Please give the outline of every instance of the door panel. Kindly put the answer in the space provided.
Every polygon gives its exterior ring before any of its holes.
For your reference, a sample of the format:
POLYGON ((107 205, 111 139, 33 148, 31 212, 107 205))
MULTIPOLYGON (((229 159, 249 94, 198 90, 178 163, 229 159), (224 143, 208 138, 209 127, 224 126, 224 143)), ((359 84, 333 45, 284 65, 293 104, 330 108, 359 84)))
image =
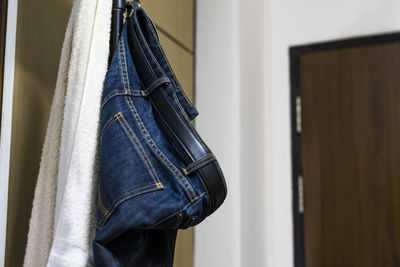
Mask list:
POLYGON ((148 14, 159 28, 158 30, 168 33, 171 37, 181 45, 190 51, 194 51, 194 28, 195 6, 195 0, 141 0, 141 4, 148 14))
POLYGON ((297 73, 292 81, 295 96, 301 96, 301 133, 295 133, 293 147, 297 147, 293 163, 299 167, 294 169, 295 178, 300 174, 303 179, 304 213, 299 215, 299 209, 294 210, 297 224, 296 243, 304 247, 296 246, 296 265, 311 267, 351 267, 355 266, 372 267, 393 267, 400 266, 400 127, 400 45, 399 36, 395 35, 389 41, 384 38, 369 38, 292 49, 292 63, 296 65, 292 70, 297 73), (304 223, 300 234, 298 226, 304 223), (299 255, 299 251, 304 251, 304 255, 299 255))

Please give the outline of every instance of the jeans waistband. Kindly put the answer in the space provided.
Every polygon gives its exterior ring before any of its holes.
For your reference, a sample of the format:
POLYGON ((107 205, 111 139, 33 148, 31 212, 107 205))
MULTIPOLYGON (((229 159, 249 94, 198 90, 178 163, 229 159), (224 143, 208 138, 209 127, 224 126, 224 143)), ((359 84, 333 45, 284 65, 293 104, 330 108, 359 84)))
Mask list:
POLYGON ((126 22, 132 24, 127 26, 128 41, 129 45, 132 49, 130 51, 137 70, 144 86, 144 94, 148 95, 155 89, 163 84, 173 82, 177 85, 178 82, 169 65, 162 50, 154 24, 142 8, 137 7, 131 18, 126 22), (167 65, 164 69, 160 64, 167 65), (153 54, 157 52, 157 56, 153 54), (171 70, 169 71, 163 71, 165 70, 171 70))

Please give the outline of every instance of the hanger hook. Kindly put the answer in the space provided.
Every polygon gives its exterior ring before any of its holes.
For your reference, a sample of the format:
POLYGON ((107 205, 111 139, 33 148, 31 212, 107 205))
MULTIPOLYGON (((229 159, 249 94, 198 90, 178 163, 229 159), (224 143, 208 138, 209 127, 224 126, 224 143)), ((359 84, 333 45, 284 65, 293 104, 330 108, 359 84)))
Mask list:
POLYGON ((131 7, 134 3, 135 4, 140 7, 140 0, 125 0, 127 5, 131 5, 131 7))

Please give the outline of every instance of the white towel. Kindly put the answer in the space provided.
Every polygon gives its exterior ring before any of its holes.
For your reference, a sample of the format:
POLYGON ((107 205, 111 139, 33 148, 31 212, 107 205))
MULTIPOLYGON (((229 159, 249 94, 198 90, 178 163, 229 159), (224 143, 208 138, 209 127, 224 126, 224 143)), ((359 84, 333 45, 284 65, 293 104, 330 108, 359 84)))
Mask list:
POLYGON ((101 94, 104 80, 107 69, 112 0, 75 0, 69 20, 62 50, 56 86, 51 108, 35 192, 29 228, 27 245, 24 262, 24 266, 30 267, 57 266, 90 266, 93 262, 91 244, 95 229, 94 221, 97 179, 97 165, 96 156, 98 145, 98 134, 101 94))

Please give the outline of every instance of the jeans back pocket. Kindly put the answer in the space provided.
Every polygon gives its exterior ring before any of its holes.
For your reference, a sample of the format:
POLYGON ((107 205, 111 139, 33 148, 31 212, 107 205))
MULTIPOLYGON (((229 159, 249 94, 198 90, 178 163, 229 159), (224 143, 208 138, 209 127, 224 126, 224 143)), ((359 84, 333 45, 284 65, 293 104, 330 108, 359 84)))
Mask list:
POLYGON ((98 226, 102 226, 105 222, 118 206, 122 202, 142 194, 163 189, 163 185, 160 180, 143 146, 122 112, 117 112, 107 120, 103 125, 100 135, 100 151, 98 199, 98 211, 97 222, 98 226))

